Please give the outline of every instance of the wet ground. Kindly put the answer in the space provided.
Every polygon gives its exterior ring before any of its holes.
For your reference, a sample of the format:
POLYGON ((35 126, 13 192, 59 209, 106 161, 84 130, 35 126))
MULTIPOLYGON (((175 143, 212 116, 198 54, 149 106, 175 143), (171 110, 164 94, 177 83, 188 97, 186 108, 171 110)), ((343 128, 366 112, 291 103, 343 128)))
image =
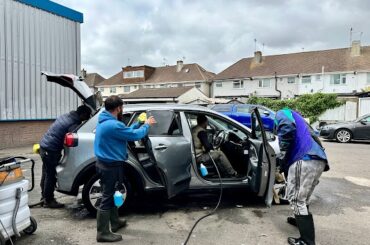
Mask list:
MULTIPOLYGON (((315 221, 317 237, 317 244, 369 244, 370 232, 370 143, 362 143, 340 144, 333 142, 324 142, 331 164, 331 171, 324 173, 313 197, 313 202, 310 208, 315 216, 315 221)), ((227 191, 224 196, 222 203, 216 214, 203 220, 195 230, 188 244, 237 244, 241 245, 270 244, 286 244, 286 236, 298 234, 296 229, 285 222, 286 216, 290 213, 288 205, 275 205, 270 208, 266 208, 262 201, 242 191, 227 191)), ((122 216, 128 220, 129 226, 122 232, 123 240, 120 244, 182 244, 186 237, 190 228, 197 219, 208 212, 216 205, 218 197, 217 193, 199 194, 191 193, 168 201, 159 194, 154 194, 143 198, 141 202, 122 216)), ((34 235, 24 236, 18 240, 15 244, 95 244, 96 228, 96 221, 88 215, 78 199, 57 193, 58 200, 67 204, 67 208, 60 210, 53 210, 41 208, 35 208, 31 210, 32 214, 38 221, 38 229, 34 235)), ((0 150, 0 156, 21 154, 33 157, 37 161, 36 175, 38 184, 40 177, 40 160, 38 156, 30 154, 30 148, 0 150)), ((30 202, 35 202, 40 199, 38 185, 30 195, 30 202)))

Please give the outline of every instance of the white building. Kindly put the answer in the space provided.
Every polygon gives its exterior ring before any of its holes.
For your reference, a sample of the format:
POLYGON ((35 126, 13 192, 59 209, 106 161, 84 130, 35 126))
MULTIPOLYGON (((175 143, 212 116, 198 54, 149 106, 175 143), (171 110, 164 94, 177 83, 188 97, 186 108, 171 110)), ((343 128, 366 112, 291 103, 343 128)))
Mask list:
POLYGON ((351 48, 347 48, 305 52, 288 54, 265 56, 259 51, 255 52, 255 57, 245 58, 232 65, 214 77, 212 85, 212 97, 221 98, 236 98, 243 99, 253 96, 279 98, 291 98, 299 95, 318 92, 329 93, 335 93, 341 95, 350 95, 359 92, 370 85, 370 46, 361 47, 359 41, 354 41, 351 48))
POLYGON ((164 88, 187 87, 196 87, 208 97, 210 93, 210 86, 214 73, 207 71, 198 64, 183 64, 183 61, 178 61, 177 65, 171 66, 155 67, 145 66, 131 66, 123 67, 121 71, 96 86, 103 96, 105 98, 111 95, 128 94, 141 88, 164 88))

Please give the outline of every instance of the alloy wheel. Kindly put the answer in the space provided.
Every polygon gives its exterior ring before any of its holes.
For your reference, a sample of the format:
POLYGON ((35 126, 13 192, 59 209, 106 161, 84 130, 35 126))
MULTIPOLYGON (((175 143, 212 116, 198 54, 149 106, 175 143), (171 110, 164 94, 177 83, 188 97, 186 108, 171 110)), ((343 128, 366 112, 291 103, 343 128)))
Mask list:
POLYGON ((351 134, 350 133, 348 130, 343 129, 339 131, 338 130, 336 137, 339 142, 344 143, 349 142, 351 138, 351 134))

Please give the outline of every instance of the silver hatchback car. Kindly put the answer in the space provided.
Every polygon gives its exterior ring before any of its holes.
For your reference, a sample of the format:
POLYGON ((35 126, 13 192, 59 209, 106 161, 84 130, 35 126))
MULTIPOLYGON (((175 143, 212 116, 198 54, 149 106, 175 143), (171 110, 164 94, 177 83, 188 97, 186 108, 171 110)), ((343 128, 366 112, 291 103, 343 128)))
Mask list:
MULTIPOLYGON (((221 177, 223 188, 237 188, 248 189, 260 197, 264 198, 267 205, 271 205, 273 194, 273 187, 275 179, 277 146, 277 138, 273 136, 267 137, 257 109, 252 114, 252 130, 228 117, 201 106, 172 104, 138 104, 134 105, 124 105, 123 120, 126 125, 131 125, 143 111, 156 118, 157 124, 151 128, 148 137, 140 141, 134 142, 129 142, 128 151, 129 157, 124 168, 124 181, 123 185, 126 196, 124 207, 134 202, 138 194, 156 190, 161 190, 167 193, 168 199, 188 190, 206 191, 206 189, 219 188, 220 180, 213 163, 203 163, 207 168, 209 175, 201 176, 200 163, 196 161, 191 130, 196 124, 197 115, 203 114, 208 118, 209 124, 207 130, 214 145, 224 152, 230 161, 233 167, 243 177, 237 178, 221 177)), ((90 119, 73 132, 66 134, 64 155, 57 169, 57 191, 70 195, 78 195, 81 186, 82 188, 82 197, 85 207, 93 214, 95 213, 101 197, 101 189, 98 176, 95 171, 94 138, 99 114, 103 109, 98 109, 93 95, 84 82, 75 76, 50 74, 45 73, 47 80, 70 88, 78 94, 85 104, 89 105, 96 112, 90 119)))

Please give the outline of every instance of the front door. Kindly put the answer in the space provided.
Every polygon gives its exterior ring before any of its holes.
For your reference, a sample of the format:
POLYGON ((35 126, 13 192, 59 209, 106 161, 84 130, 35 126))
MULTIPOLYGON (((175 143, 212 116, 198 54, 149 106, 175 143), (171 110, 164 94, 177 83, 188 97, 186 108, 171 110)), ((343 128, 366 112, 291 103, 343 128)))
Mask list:
POLYGON ((249 150, 250 164, 250 168, 249 175, 251 190, 255 192, 259 196, 265 196, 265 203, 269 206, 271 205, 273 196, 273 187, 274 183, 276 166, 275 153, 273 149, 268 142, 268 140, 259 112, 256 107, 251 114, 251 120, 252 136, 250 140, 251 145, 249 150))
POLYGON ((191 152, 191 142, 184 137, 179 113, 169 110, 152 110, 147 112, 147 117, 152 116, 156 119, 157 123, 150 128, 149 137, 151 148, 151 152, 154 158, 156 166, 162 176, 163 183, 166 187, 168 196, 170 198, 187 189, 188 189, 191 178, 191 174, 190 171, 192 159, 191 152))
POLYGON ((354 139, 370 139, 370 116, 366 116, 362 118, 357 122, 356 123, 356 127, 354 131, 354 139))

